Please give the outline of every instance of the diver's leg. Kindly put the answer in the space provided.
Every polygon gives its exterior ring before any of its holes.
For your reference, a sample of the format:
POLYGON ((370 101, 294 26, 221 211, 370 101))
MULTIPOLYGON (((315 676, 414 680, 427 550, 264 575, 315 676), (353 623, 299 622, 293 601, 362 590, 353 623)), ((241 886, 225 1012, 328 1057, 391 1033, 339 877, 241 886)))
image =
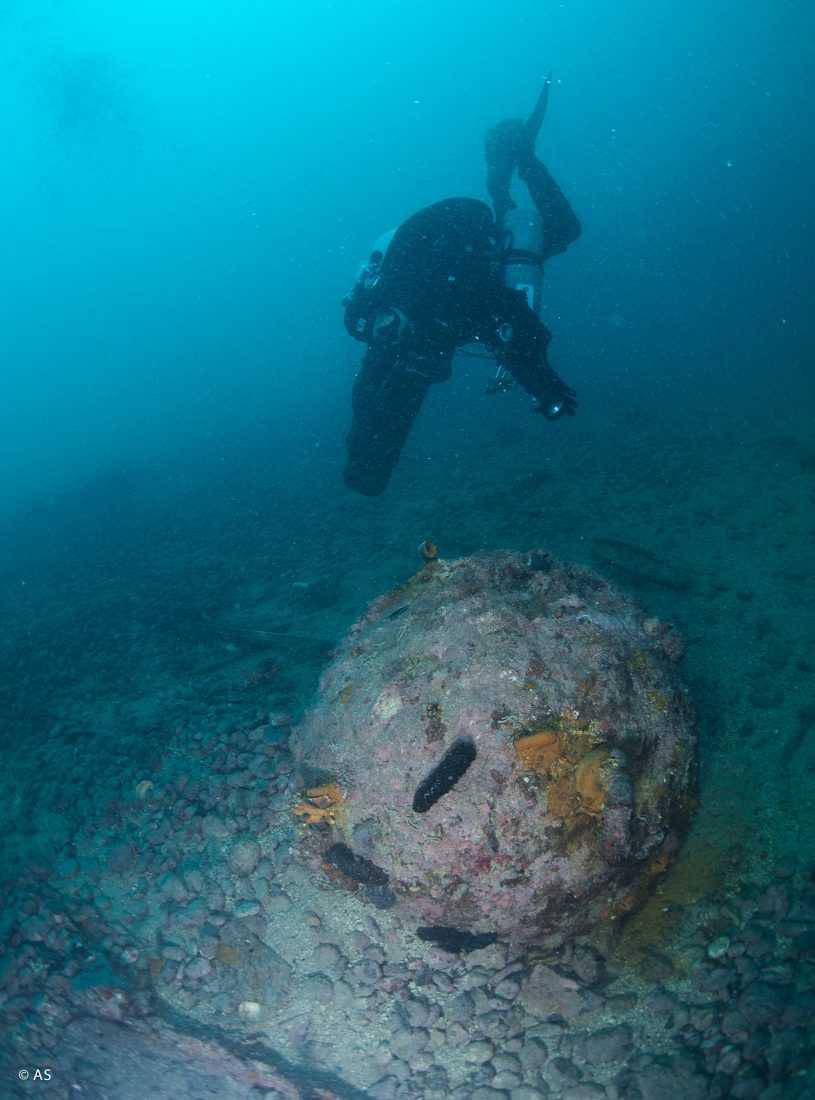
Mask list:
POLYGON ((546 167, 531 151, 525 156, 519 157, 518 174, 525 183, 534 204, 543 221, 543 254, 545 259, 562 252, 581 235, 581 225, 570 203, 546 167))
POLYGON ((381 494, 387 485, 431 382, 427 377, 405 368, 404 363, 394 349, 368 348, 354 385, 352 401, 353 411, 352 424, 346 440, 347 452, 344 479, 349 487, 365 495, 374 496, 381 494))

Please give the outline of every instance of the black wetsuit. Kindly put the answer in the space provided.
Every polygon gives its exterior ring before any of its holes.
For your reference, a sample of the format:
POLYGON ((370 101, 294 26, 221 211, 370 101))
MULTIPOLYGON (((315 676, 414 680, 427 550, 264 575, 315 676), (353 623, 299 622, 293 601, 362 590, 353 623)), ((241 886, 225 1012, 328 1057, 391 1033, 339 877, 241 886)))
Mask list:
MULTIPOLYGON (((449 198, 419 211, 398 228, 382 259, 360 279, 346 302, 345 324, 350 334, 368 344, 353 390, 353 419, 347 442, 346 484, 364 495, 378 495, 385 489, 430 384, 449 378, 455 348, 479 340, 531 395, 542 403, 563 397, 574 405, 574 395, 546 361, 550 333, 530 307, 524 293, 506 286, 501 269, 500 229, 488 204, 469 198, 449 198)), ((522 174, 544 225, 543 260, 565 250, 580 234, 580 224, 567 200, 543 164, 535 158, 522 174)))

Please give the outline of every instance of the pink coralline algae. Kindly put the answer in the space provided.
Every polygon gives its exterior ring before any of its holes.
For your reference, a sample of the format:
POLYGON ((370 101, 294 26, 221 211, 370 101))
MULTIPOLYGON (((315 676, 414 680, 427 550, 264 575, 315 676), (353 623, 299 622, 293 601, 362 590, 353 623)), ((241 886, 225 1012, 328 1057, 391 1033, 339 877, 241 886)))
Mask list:
POLYGON ((451 561, 433 560, 402 587, 377 599, 351 629, 322 678, 317 698, 293 740, 303 788, 331 782, 342 792, 343 813, 302 827, 302 848, 315 873, 326 875, 327 887, 370 891, 373 904, 387 905, 411 927, 441 929, 439 943, 487 935, 527 942, 584 931, 633 908, 677 851, 693 800, 696 742, 693 715, 676 670, 681 647, 676 631, 652 619, 595 573, 536 553, 503 552, 451 561), (377 869, 375 889, 344 873, 357 857, 377 869), (325 857, 337 850, 347 854, 345 861, 325 857))

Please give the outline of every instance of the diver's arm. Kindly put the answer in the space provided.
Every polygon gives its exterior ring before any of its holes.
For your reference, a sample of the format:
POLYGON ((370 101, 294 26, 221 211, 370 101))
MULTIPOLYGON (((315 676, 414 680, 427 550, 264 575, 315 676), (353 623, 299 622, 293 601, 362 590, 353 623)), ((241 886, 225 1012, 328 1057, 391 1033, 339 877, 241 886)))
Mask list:
POLYGON ((552 78, 550 72, 545 79, 534 109, 520 130, 516 130, 515 161, 519 177, 524 181, 534 204, 543 220, 545 245, 544 259, 562 252, 581 235, 580 223, 571 205, 545 166, 536 156, 535 149, 537 138, 546 115, 552 78))
POLYGON ((550 419, 556 419, 563 415, 574 415, 577 408, 576 394, 564 381, 549 363, 547 351, 551 336, 550 332, 528 305, 524 293, 509 288, 501 288, 493 304, 492 317, 493 323, 482 337, 499 362, 536 401, 536 409, 550 419))

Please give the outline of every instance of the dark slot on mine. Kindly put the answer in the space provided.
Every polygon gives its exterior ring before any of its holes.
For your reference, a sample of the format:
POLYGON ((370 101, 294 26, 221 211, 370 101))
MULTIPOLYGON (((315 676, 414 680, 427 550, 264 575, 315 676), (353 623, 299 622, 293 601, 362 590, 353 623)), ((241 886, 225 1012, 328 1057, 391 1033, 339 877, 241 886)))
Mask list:
POLYGON ((476 748, 471 738, 459 738, 446 752, 439 763, 429 774, 416 789, 412 807, 414 812, 423 813, 430 809, 437 801, 451 790, 464 774, 476 758, 476 748))
POLYGON ((435 925, 417 928, 417 936, 426 942, 430 942, 442 950, 456 954, 464 953, 484 948, 496 942, 498 936, 494 933, 472 933, 452 927, 435 925))
POLYGON ((368 885, 382 886, 388 883, 388 875, 379 867, 371 861, 364 857, 356 854, 344 843, 335 843, 325 852, 325 858, 327 862, 341 871, 348 877, 357 882, 368 885))

